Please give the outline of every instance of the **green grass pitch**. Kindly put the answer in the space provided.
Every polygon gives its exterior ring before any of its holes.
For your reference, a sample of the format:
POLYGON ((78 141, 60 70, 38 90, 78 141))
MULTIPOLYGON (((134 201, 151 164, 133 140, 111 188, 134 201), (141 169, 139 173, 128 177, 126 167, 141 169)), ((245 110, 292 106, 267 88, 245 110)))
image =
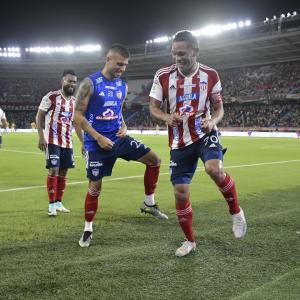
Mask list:
POLYGON ((244 209, 248 224, 248 232, 244 239, 236 241, 231 231, 231 221, 226 204, 213 183, 204 172, 200 161, 191 188, 191 200, 194 216, 194 227, 198 243, 196 252, 186 258, 175 258, 174 252, 184 238, 177 222, 173 193, 168 171, 169 153, 166 136, 136 136, 158 153, 162 159, 161 173, 156 196, 162 210, 169 215, 169 221, 162 221, 140 214, 139 206, 143 198, 143 165, 131 162, 118 161, 111 177, 105 178, 98 213, 95 220, 94 237, 91 247, 86 249, 79 248, 78 241, 82 233, 84 219, 83 208, 87 185, 84 160, 80 157, 78 140, 75 136, 76 168, 69 171, 64 200, 65 206, 71 209, 71 213, 51 218, 47 217, 47 198, 45 189, 46 173, 43 154, 37 149, 37 133, 10 133, 3 136, 4 144, 0 152, 0 299, 249 299, 300 299, 300 139, 244 138, 223 138, 221 143, 229 149, 225 156, 225 169, 235 178, 241 205, 244 209))

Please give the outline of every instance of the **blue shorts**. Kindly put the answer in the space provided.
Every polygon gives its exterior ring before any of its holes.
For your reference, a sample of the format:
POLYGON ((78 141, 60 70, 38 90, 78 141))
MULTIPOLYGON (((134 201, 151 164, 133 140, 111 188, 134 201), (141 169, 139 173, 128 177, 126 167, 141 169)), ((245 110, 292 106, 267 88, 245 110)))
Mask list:
POLYGON ((90 180, 95 181, 100 179, 105 176, 111 176, 113 167, 115 163, 117 158, 121 158, 128 161, 133 160, 135 161, 147 154, 151 149, 140 142, 129 136, 124 137, 116 142, 111 150, 105 150, 100 147, 97 151, 90 151, 86 152, 87 172, 87 176, 90 180))
POLYGON ((204 136, 199 140, 190 145, 183 148, 175 149, 170 151, 170 167, 171 181, 173 185, 178 184, 190 184, 198 164, 198 159, 200 158, 204 164, 207 160, 216 159, 223 160, 222 146, 221 146, 219 138, 220 134, 218 131, 213 131, 204 136))
POLYGON ((63 148, 53 144, 49 144, 47 145, 46 154, 46 167, 47 169, 52 168, 56 168, 65 169, 74 168, 75 165, 73 153, 73 149, 67 148, 63 148))

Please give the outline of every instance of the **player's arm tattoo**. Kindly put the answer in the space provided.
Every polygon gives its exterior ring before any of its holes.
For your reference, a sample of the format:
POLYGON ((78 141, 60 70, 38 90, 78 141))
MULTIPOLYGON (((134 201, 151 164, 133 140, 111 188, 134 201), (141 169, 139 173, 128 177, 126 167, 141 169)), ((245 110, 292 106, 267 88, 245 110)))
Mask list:
POLYGON ((86 79, 84 79, 81 83, 78 90, 76 97, 77 101, 76 102, 75 110, 83 113, 85 112, 88 105, 90 96, 91 96, 93 87, 92 88, 92 83, 90 80, 86 79))

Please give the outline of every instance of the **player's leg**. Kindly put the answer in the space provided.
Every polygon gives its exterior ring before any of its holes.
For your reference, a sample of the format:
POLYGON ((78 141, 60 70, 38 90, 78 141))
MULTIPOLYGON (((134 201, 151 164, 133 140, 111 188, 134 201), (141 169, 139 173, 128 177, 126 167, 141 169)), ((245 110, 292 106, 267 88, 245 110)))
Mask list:
POLYGON ((160 165, 161 161, 158 155, 155 153, 148 147, 141 142, 127 135, 121 142, 118 146, 117 152, 117 156, 124 159, 129 161, 132 160, 140 162, 146 165, 144 176, 144 184, 145 196, 143 201, 140 206, 141 212, 148 213, 161 219, 168 219, 167 215, 161 212, 158 205, 155 201, 155 196, 154 196, 158 180, 159 174, 160 165))
POLYGON ((98 208, 98 199, 101 191, 102 183, 102 178, 100 179, 95 181, 89 180, 89 185, 85 200, 85 223, 83 235, 82 235, 80 240, 79 241, 79 245, 82 247, 89 247, 91 242, 93 230, 93 221, 97 212, 98 208))
POLYGON ((87 176, 89 179, 88 191, 87 191, 85 199, 85 220, 84 231, 79 241, 79 245, 82 247, 89 247, 91 242, 93 230, 93 221, 97 212, 98 208, 98 203, 102 185, 102 178, 105 176, 111 176, 113 166, 116 160, 115 156, 109 156, 108 152, 103 150, 104 151, 98 151, 86 152, 87 170, 87 176))
POLYGON ((56 210, 55 201, 57 186, 57 181, 60 163, 60 150, 58 146, 50 144, 48 144, 46 150, 46 167, 48 170, 47 180, 47 184, 46 184, 49 203, 48 208, 48 216, 56 216, 57 214, 56 210))
POLYGON ((224 172, 223 165, 223 159, 222 148, 219 143, 218 134, 217 132, 213 132, 205 138, 201 146, 203 154, 201 158, 204 162, 205 170, 206 172, 212 179, 215 182, 227 203, 229 208, 229 211, 232 216, 233 222, 233 231, 236 238, 242 238, 246 233, 247 227, 243 211, 239 205, 235 182, 229 174, 224 172))
POLYGON ((67 173, 69 168, 74 168, 75 164, 74 162, 73 149, 63 148, 61 148, 60 161, 60 166, 57 178, 57 185, 55 201, 56 205, 56 210, 61 212, 68 213, 71 211, 63 206, 62 202, 62 199, 66 185, 66 179, 67 173))
POLYGON ((184 234, 186 239, 178 249, 176 250, 175 255, 180 257, 187 255, 196 249, 196 243, 194 234, 193 229, 193 216, 192 207, 190 201, 190 184, 192 180, 193 175, 196 169, 198 159, 194 154, 194 150, 195 146, 192 145, 184 149, 171 150, 170 171, 171 169, 171 181, 173 185, 175 198, 176 212, 179 224, 184 234))
POLYGON ((60 212, 67 213, 71 212, 70 211, 69 209, 65 208, 63 204, 62 203, 62 197, 63 197, 66 185, 66 181, 68 169, 62 169, 60 168, 58 173, 57 180, 57 186, 55 200, 56 210, 60 212))
POLYGON ((168 216, 160 211, 158 205, 155 201, 155 191, 157 186, 159 175, 161 160, 156 153, 155 154, 152 150, 137 160, 138 161, 146 165, 144 176, 144 185, 145 195, 144 200, 141 204, 140 208, 142 213, 148 213, 153 215, 161 219, 168 219, 168 216))

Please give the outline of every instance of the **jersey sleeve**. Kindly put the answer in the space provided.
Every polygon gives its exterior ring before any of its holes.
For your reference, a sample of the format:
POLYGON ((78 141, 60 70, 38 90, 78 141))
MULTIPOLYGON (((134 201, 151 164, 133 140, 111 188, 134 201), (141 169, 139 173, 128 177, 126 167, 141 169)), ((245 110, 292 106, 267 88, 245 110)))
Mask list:
POLYGON ((2 120, 6 119, 6 117, 5 113, 1 108, 0 111, 0 120, 2 120))
POLYGON ((43 97, 41 102, 39 106, 39 109, 44 111, 48 111, 50 108, 52 104, 52 103, 48 95, 47 95, 43 97))
POLYGON ((163 99, 163 89, 159 79, 157 75, 157 73, 154 77, 154 78, 151 90, 149 96, 157 100, 162 101, 163 99))
POLYGON ((221 82, 219 76, 217 72, 216 71, 213 77, 213 84, 211 92, 211 99, 212 103, 217 103, 222 101, 221 93, 222 89, 221 82))

